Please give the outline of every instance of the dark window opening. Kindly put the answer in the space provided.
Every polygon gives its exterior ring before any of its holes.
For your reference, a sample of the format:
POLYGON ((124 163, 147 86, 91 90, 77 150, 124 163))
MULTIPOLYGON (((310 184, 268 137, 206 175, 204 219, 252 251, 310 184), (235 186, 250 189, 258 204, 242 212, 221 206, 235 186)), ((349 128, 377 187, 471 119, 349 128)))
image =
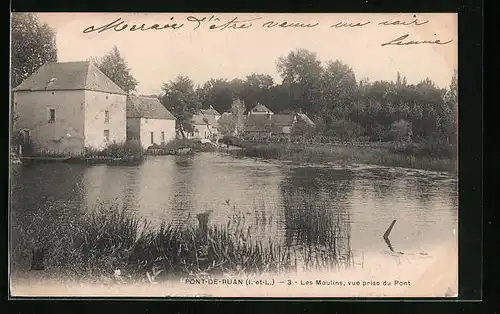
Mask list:
POLYGON ((150 132, 151 142, 151 144, 154 144, 154 133, 152 132, 150 132))
POLYGON ((55 122, 56 117, 56 113, 55 109, 50 109, 49 112, 50 114, 49 119, 49 123, 51 123, 55 122))
POLYGON ((23 130, 23 144, 30 144, 30 130, 23 130))
POLYGON ((109 123, 109 111, 105 111, 105 117, 104 121, 105 123, 109 123))

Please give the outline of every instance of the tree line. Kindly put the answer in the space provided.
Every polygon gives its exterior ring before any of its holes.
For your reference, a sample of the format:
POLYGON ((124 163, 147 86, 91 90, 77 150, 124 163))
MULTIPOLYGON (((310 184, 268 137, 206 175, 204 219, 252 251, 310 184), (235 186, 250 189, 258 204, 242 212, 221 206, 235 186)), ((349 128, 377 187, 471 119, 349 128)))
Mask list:
POLYGON ((244 79, 235 79, 213 78, 197 87, 189 77, 181 76, 163 85, 164 95, 159 97, 167 109, 174 110, 176 116, 181 118, 184 128, 189 129, 189 118, 197 109, 212 106, 221 113, 233 111, 232 105, 235 99, 241 100, 248 111, 258 103, 264 104, 275 113, 287 113, 302 112, 306 114, 317 124, 313 130, 299 129, 294 131, 301 133, 307 132, 311 135, 317 135, 347 139, 363 138, 367 140, 387 141, 403 139, 418 141, 430 138, 442 140, 452 144, 456 142, 458 123, 458 91, 457 70, 447 88, 439 88, 432 80, 428 78, 416 84, 408 84, 406 78, 397 71, 394 81, 374 81, 362 80, 358 82, 352 68, 340 60, 328 61, 323 66, 317 58, 316 54, 305 49, 297 49, 276 60, 276 67, 282 79, 282 83, 277 84, 270 75, 257 73, 251 74, 244 79))
MULTIPOLYGON (((304 112, 317 124, 314 129, 297 127, 293 132, 315 136, 386 141, 404 138, 415 141, 438 139, 455 145, 458 126, 458 83, 456 70, 448 87, 440 88, 429 78, 415 84, 408 84, 405 77, 396 72, 394 81, 358 81, 352 68, 340 60, 331 60, 322 64, 315 53, 304 49, 296 49, 277 59, 275 65, 283 82, 277 84, 269 74, 257 73, 251 74, 242 79, 212 78, 198 87, 191 78, 182 75, 162 85, 162 95, 156 95, 162 103, 177 118, 177 127, 182 134, 192 131, 191 118, 201 108, 212 106, 220 113, 248 111, 258 103, 264 104, 275 113, 304 112)), ((34 13, 17 13, 12 15, 12 38, 11 83, 14 88, 46 62, 57 61, 57 49, 54 32, 48 25, 41 23, 34 13)), ((102 58, 90 57, 92 61, 121 88, 128 92, 134 92, 138 84, 116 46, 102 58)))

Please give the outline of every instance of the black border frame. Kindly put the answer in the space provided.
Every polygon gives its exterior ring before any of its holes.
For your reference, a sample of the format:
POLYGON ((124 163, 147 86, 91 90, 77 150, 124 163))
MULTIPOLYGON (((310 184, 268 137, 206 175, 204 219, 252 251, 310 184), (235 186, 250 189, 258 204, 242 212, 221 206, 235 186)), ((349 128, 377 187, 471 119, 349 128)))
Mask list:
MULTIPOLYGON (((110 0, 84 1, 74 2, 58 0, 43 3, 35 0, 12 0, 11 11, 63 12, 67 11, 124 12, 130 11, 153 12, 291 12, 340 12, 344 13, 379 12, 459 12, 459 102, 466 105, 459 106, 459 189, 460 193, 459 230, 459 300, 477 301, 482 299, 483 270, 482 266, 483 246, 482 240, 483 230, 482 195, 483 167, 482 157, 483 145, 483 82, 482 78, 483 70, 483 1, 468 0, 408 1, 404 4, 397 1, 383 1, 368 0, 335 2, 331 1, 318 1, 314 4, 294 1, 283 4, 266 1, 252 1, 252 4, 239 2, 239 7, 233 7, 235 3, 225 6, 211 1, 209 5, 200 1, 186 1, 174 3, 150 2, 144 0, 139 3, 129 2, 114 3, 110 0)), ((217 311, 229 304, 234 304, 235 299, 197 299, 193 298, 175 299, 156 298, 130 302, 131 298, 93 298, 101 310, 114 312, 125 309, 136 312, 140 307, 147 312, 166 304, 170 310, 179 306, 178 310, 186 309, 189 303, 202 307, 206 312, 211 305, 217 311), (172 300, 169 302, 154 302, 172 300)), ((24 309, 50 310, 54 305, 69 304, 76 306, 81 310, 95 308, 87 298, 76 298, 71 301, 61 301, 55 302, 49 298, 38 300, 17 298, 9 301, 9 309, 20 311, 24 309)), ((334 301, 346 302, 359 301, 355 298, 329 299, 253 299, 244 300, 262 300, 266 302, 262 309, 275 310, 277 305, 283 306, 290 310, 306 311, 303 303, 314 307, 334 301)), ((414 301, 404 309, 422 310, 422 301, 443 301, 447 302, 451 299, 427 298, 407 299, 398 298, 394 299, 361 299, 369 304, 370 311, 376 305, 390 301, 414 301)), ((245 308, 262 305, 259 303, 237 300, 244 303, 245 308)), ((473 303, 461 303, 464 310, 473 303)), ((365 305, 360 302, 355 302, 354 307, 365 305)), ((444 303, 432 302, 437 308, 444 303)), ((6 292, 8 293, 8 278, 6 278, 6 292)), ((330 311, 338 305, 330 304, 330 311)))

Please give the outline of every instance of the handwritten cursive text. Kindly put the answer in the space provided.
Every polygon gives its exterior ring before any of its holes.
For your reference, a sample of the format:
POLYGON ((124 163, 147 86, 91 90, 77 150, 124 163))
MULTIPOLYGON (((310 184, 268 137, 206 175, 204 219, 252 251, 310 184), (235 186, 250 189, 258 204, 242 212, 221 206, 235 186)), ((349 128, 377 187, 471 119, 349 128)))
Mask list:
MULTIPOLYGON (((105 31, 112 30, 116 32, 120 32, 126 30, 127 28, 131 31, 139 31, 137 30, 144 31, 153 30, 174 29, 178 29, 184 26, 184 24, 180 24, 176 23, 159 25, 161 24, 153 24, 147 27, 144 23, 142 24, 128 24, 124 22, 120 17, 114 21, 96 28, 94 25, 88 27, 83 30, 83 33, 89 33, 96 32, 101 33, 105 31)), ((170 20, 174 20, 173 16, 170 20)))
POLYGON ((312 24, 310 23, 297 22, 293 22, 291 23, 286 21, 282 22, 276 22, 271 20, 262 24, 262 27, 272 28, 277 26, 283 28, 311 28, 315 27, 319 25, 317 22, 312 24))
MULTIPOLYGON (((235 29, 246 29, 252 27, 253 23, 250 23, 253 21, 262 19, 259 17, 251 19, 243 20, 238 20, 238 17, 234 17, 234 18, 227 22, 220 24, 212 24, 208 27, 210 30, 214 30, 235 29)), ((215 17, 214 21, 219 21, 219 19, 215 17)))
POLYGON ((361 27, 367 25, 371 23, 371 21, 366 21, 368 22, 355 22, 357 23, 349 22, 351 23, 343 22, 339 22, 330 26, 330 28, 334 28, 351 27, 361 27))
POLYGON ((449 44, 453 40, 449 40, 444 42, 439 39, 435 40, 430 40, 414 41, 412 40, 408 41, 404 41, 405 39, 409 37, 409 33, 404 35, 390 41, 381 44, 381 46, 386 46, 390 45, 399 46, 413 45, 424 44, 435 44, 442 45, 449 44))
POLYGON ((428 20, 421 22, 419 22, 418 19, 415 19, 409 22, 407 21, 401 21, 397 20, 393 21, 385 21, 378 23, 378 25, 385 26, 394 26, 398 25, 405 26, 413 25, 418 26, 426 24, 430 21, 428 20))

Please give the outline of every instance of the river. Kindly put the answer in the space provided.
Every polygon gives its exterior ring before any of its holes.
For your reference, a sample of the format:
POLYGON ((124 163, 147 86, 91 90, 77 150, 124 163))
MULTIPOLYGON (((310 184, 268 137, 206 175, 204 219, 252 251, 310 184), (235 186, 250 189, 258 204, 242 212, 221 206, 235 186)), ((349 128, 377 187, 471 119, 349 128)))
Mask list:
POLYGON ((299 234, 308 233, 310 220, 300 220, 306 209, 335 213, 344 234, 349 239, 348 245, 354 261, 359 267, 376 269, 387 256, 420 256, 407 261, 413 264, 427 256, 431 256, 443 247, 456 249, 458 226, 458 182, 453 176, 443 173, 418 170, 361 165, 337 166, 333 164, 298 166, 281 162, 239 158, 217 153, 202 153, 192 156, 152 156, 139 166, 73 165, 61 163, 27 165, 12 168, 11 211, 17 215, 50 204, 63 204, 80 209, 89 209, 100 203, 115 203, 149 220, 154 224, 161 222, 196 223, 196 214, 211 210, 210 224, 225 224, 236 216, 251 228, 253 237, 260 240, 293 243, 299 234), (396 223, 390 235, 391 248, 381 237, 394 219, 396 223))

